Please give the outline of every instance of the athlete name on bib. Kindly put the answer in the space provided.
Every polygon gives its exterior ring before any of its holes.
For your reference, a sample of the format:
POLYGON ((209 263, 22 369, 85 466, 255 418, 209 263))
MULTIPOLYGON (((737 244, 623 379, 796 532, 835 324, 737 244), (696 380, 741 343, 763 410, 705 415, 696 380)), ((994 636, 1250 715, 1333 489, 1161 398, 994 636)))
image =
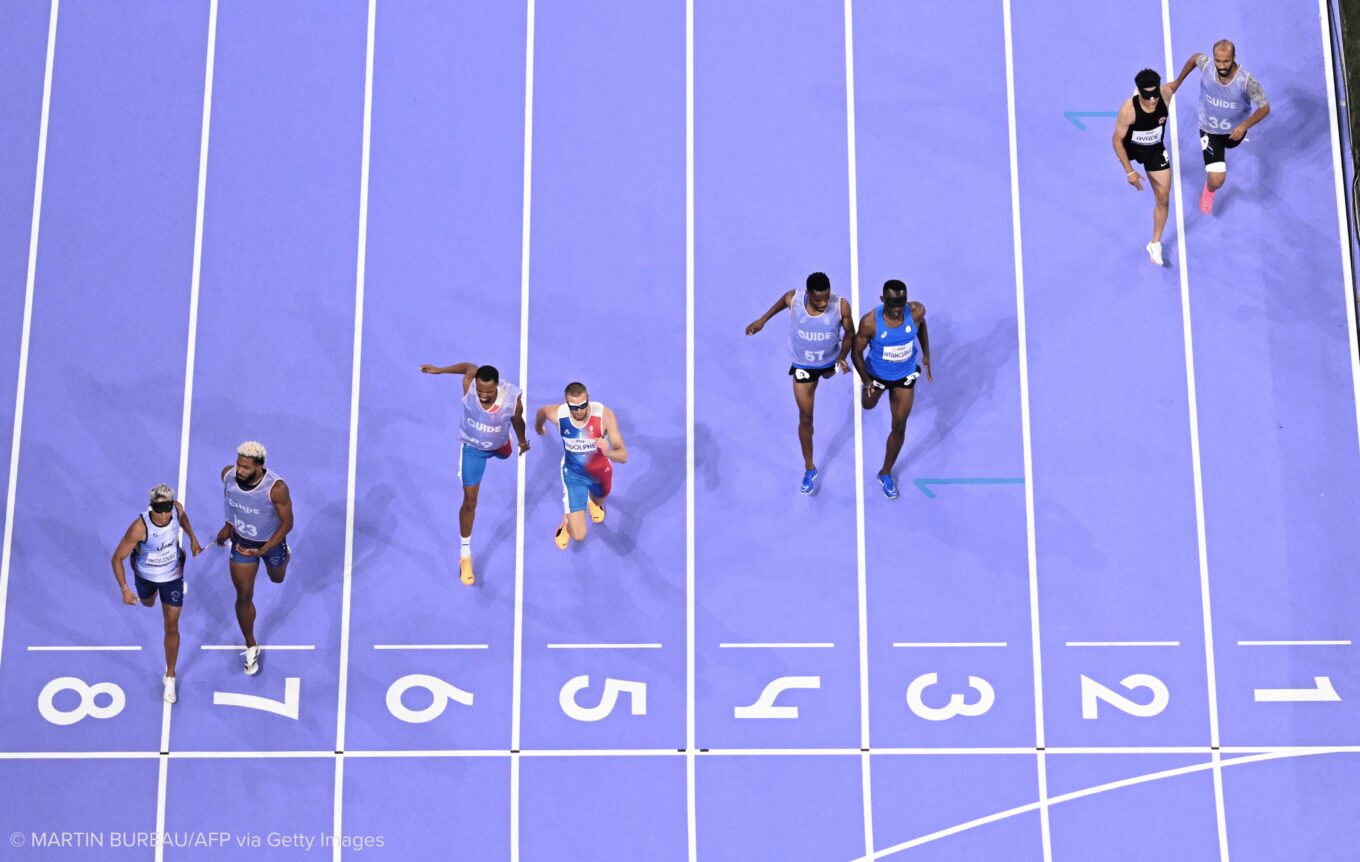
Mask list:
POLYGON ((913 355, 915 342, 912 341, 902 345, 897 345, 885 346, 883 353, 885 361, 892 362, 904 362, 910 359, 913 355))
POLYGON ((1132 140, 1135 144, 1142 145, 1154 145, 1161 142, 1163 133, 1163 129, 1159 126, 1158 128, 1147 130, 1136 130, 1132 132, 1132 140))
POLYGON ((566 450, 574 454, 588 454, 596 451, 597 447, 594 438, 567 438, 564 442, 566 450))

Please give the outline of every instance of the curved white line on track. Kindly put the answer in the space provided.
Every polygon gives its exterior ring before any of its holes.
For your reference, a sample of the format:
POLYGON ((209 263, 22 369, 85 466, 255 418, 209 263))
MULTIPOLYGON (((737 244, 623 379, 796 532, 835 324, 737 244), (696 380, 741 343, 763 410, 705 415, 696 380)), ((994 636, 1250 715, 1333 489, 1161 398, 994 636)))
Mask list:
MULTIPOLYGON (((1177 776, 1270 760, 1339 753, 1326 748, 1273 751, 1217 761, 1211 761, 1131 777, 1046 798, 1048 807, 1105 792, 1177 776)), ((877 851, 868 857, 858 857, 854 862, 881 859, 924 844, 981 826, 1040 809, 1043 803, 1037 801, 981 817, 921 836, 877 851)))

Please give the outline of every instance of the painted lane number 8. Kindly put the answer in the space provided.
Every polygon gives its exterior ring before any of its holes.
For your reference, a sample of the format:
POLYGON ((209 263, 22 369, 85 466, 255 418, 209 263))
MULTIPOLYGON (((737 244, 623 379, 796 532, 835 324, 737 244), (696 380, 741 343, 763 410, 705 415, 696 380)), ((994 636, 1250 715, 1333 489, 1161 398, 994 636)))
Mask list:
POLYGON ((46 684, 38 696, 38 709, 43 718, 53 724, 64 726, 72 725, 87 717, 98 719, 108 719, 120 714, 125 705, 125 694, 122 688, 112 682, 101 682, 91 685, 77 677, 57 677, 46 684), (68 710, 58 709, 54 702, 57 694, 63 691, 74 691, 80 696, 80 702, 75 708, 68 710), (95 702, 99 695, 106 695, 110 701, 102 707, 95 702))

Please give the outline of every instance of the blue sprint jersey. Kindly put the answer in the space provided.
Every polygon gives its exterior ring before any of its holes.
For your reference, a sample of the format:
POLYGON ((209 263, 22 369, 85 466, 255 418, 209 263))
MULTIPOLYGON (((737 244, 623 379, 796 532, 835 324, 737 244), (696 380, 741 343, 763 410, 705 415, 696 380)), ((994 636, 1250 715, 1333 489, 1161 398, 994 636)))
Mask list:
POLYGON ((917 331, 909 307, 904 310, 902 325, 890 328, 884 318, 884 305, 879 305, 875 310, 875 335, 870 343, 867 364, 870 373, 881 380, 890 381, 902 379, 916 371, 917 361, 916 351, 917 331))

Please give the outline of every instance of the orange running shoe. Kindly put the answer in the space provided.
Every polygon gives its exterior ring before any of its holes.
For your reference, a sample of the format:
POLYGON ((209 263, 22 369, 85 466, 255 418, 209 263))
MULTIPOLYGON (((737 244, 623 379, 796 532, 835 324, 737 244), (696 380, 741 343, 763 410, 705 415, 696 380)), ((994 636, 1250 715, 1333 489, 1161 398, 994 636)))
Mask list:
POLYGON ((560 550, 566 550, 569 544, 570 538, 566 528, 566 522, 564 518, 564 521, 556 531, 554 539, 556 547, 560 550))
POLYGON ((587 506, 590 518, 593 523, 598 524, 603 523, 605 519, 605 509, 597 503, 593 498, 587 497, 587 506))
POLYGON ((475 577, 471 560, 469 557, 460 558, 460 579, 462 584, 471 586, 475 584, 475 577))

